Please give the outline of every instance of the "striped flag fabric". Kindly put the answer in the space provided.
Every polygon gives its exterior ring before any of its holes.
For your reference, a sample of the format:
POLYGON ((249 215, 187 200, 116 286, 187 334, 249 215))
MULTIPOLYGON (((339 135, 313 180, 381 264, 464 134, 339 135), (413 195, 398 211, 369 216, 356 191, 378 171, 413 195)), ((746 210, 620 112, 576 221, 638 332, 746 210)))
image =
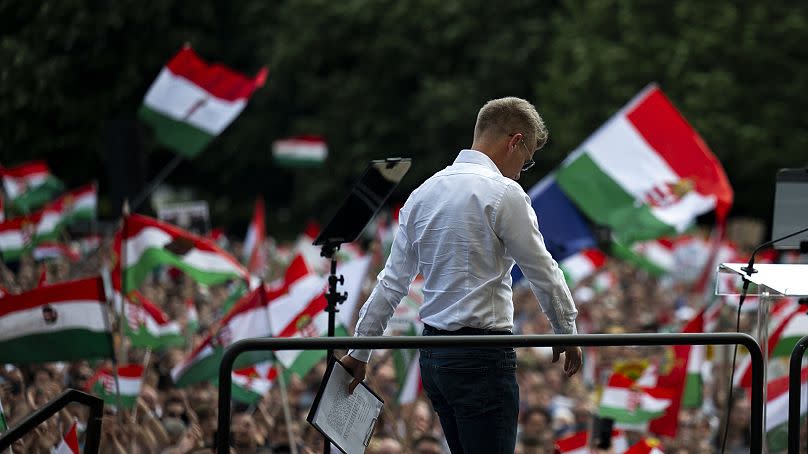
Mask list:
POLYGON ((137 288, 154 268, 161 265, 177 267, 198 282, 207 285, 220 284, 232 279, 248 279, 248 272, 232 256, 213 243, 210 239, 203 238, 177 227, 146 216, 133 214, 125 217, 122 229, 116 237, 115 251, 119 259, 123 259, 126 263, 118 263, 123 269, 124 282, 121 290, 125 293, 137 288), (121 243, 125 243, 126 250, 121 254, 121 243))
MULTIPOLYGON (((672 352, 672 366, 669 372, 658 377, 657 384, 673 391, 671 403, 662 417, 653 420, 649 425, 649 430, 658 435, 675 437, 678 430, 680 408, 697 408, 701 406, 703 394, 703 384, 701 376, 701 368, 705 355, 705 346, 697 345, 678 345, 669 347, 672 352)), ((681 333, 704 333, 704 309, 686 323, 682 329, 681 333)))
MULTIPOLYGON (((218 376, 218 367, 225 348, 238 340, 255 337, 266 337, 271 334, 267 312, 267 299, 265 287, 260 285, 241 300, 213 327, 208 335, 192 350, 190 354, 174 367, 171 372, 172 378, 176 386, 181 387, 192 385, 210 380, 218 376)), ((249 352, 239 356, 234 366, 238 369, 263 361, 269 360, 273 358, 272 352, 249 352)))
MULTIPOLYGON (((788 446, 788 428, 789 376, 787 375, 770 381, 767 385, 766 422, 766 443, 770 452, 784 452, 788 446)), ((803 367, 801 371, 800 416, 802 420, 808 410, 808 368, 803 367)))
POLYGON ((243 374, 236 372, 232 372, 232 399, 249 405, 257 403, 262 397, 268 393, 272 386, 272 382, 265 378, 243 374))
POLYGON ((555 442, 555 446, 558 452, 562 453, 577 454, 590 454, 589 443, 589 433, 586 431, 581 431, 559 439, 555 442))
POLYGON ((33 256, 36 261, 42 261, 56 259, 65 259, 71 262, 76 262, 81 258, 78 252, 68 245, 56 242, 43 242, 36 245, 33 250, 33 256))
POLYGON ((0 224, 0 253, 4 262, 14 262, 19 261, 20 257, 32 248, 37 224, 41 215, 40 213, 33 215, 13 218, 0 224))
POLYGON ((186 340, 178 323, 170 320, 164 312, 137 290, 132 290, 124 300, 124 313, 126 321, 125 332, 133 347, 148 348, 156 350, 171 347, 180 347, 184 345, 186 340))
POLYGON ((113 352, 106 308, 106 299, 101 278, 96 277, 46 286, 16 295, 6 295, 0 307, 0 363, 30 363, 101 358, 110 358, 113 352))
POLYGON ((606 257, 604 253, 597 249, 584 249, 560 261, 559 266, 563 272, 569 286, 573 287, 585 279, 591 276, 605 265, 606 257))
MULTIPOLYGON (((130 409, 134 408, 142 386, 144 371, 143 365, 138 364, 122 365, 118 369, 118 384, 120 388, 120 404, 125 409, 130 409)), ((87 391, 102 398, 106 404, 117 408, 118 404, 118 399, 113 368, 107 367, 103 367, 96 372, 87 382, 85 386, 87 391)))
POLYGON ((51 173, 50 169, 44 161, 32 161, 10 168, 0 167, 0 174, 7 199, 8 209, 16 214, 29 213, 47 203, 64 189, 63 183, 51 173))
POLYGON ((320 166, 326 160, 328 153, 328 148, 326 142, 322 137, 313 135, 300 135, 278 140, 273 143, 273 157, 275 162, 281 166, 290 167, 309 167, 320 166))
POLYGON ((659 440, 655 438, 643 438, 638 442, 627 449, 624 454, 665 454, 661 449, 661 444, 659 440))
POLYGON ((79 447, 77 429, 77 423, 74 421, 73 423, 65 434, 59 445, 54 449, 53 454, 80 454, 79 447))
POLYGON ((267 76, 267 69, 263 68, 253 77, 246 76, 220 64, 210 64, 202 60, 190 46, 185 46, 167 63, 149 89, 138 114, 141 120, 153 128, 156 139, 165 146, 188 158, 192 158, 199 154, 209 142, 227 128, 244 109, 252 93, 264 84, 267 76))
POLYGON ((560 187, 588 217, 597 223, 609 226, 621 242, 629 244, 637 240, 657 238, 686 230, 698 215, 714 210, 720 223, 725 219, 733 200, 733 192, 722 166, 699 135, 673 105, 657 85, 649 85, 594 133, 566 159, 557 173, 557 180, 560 187))
POLYGON ((599 417, 613 419, 615 423, 636 424, 642 424, 662 416, 671 403, 671 391, 663 388, 651 388, 638 386, 633 380, 626 376, 618 373, 613 373, 602 395, 598 411, 599 417))
POLYGON ((800 339, 808 334, 808 315, 805 311, 805 305, 802 311, 797 311, 797 314, 790 318, 783 329, 779 340, 775 345, 771 353, 772 357, 780 357, 789 358, 795 346, 800 339))
POLYGON ((267 263, 266 251, 264 246, 266 234, 265 223, 265 209, 264 202, 262 197, 257 197, 255 204, 254 213, 247 232, 243 246, 242 255, 243 261, 247 264, 247 268, 250 273, 258 276, 262 276, 267 263))

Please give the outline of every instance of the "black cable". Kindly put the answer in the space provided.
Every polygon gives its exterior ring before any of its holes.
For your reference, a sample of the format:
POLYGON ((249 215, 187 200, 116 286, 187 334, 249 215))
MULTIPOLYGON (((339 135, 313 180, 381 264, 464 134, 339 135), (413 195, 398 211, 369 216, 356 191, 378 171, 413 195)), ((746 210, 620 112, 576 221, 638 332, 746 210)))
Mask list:
MULTIPOLYGON (((726 417, 724 427, 724 433, 722 439, 721 450, 719 451, 723 454, 725 450, 728 433, 729 419, 732 404, 735 366, 737 356, 738 346, 736 343, 734 347, 733 357, 729 382, 729 387, 725 413, 726 417)), ((740 333, 740 324, 741 308, 746 295, 746 290, 748 287, 748 281, 745 281, 744 287, 739 300, 739 304, 736 321, 736 332, 740 333)))

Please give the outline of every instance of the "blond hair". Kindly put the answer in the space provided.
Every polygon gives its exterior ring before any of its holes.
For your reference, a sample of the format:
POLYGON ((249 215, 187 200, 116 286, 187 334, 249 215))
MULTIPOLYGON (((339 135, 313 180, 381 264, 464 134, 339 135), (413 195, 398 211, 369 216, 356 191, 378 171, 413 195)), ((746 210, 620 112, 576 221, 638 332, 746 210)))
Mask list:
POLYGON ((478 114, 474 132, 474 141, 489 133, 506 134, 522 133, 528 136, 533 135, 535 139, 535 145, 537 149, 543 147, 548 140, 549 134, 543 120, 531 103, 523 99, 515 97, 506 97, 488 101, 480 110, 478 114))

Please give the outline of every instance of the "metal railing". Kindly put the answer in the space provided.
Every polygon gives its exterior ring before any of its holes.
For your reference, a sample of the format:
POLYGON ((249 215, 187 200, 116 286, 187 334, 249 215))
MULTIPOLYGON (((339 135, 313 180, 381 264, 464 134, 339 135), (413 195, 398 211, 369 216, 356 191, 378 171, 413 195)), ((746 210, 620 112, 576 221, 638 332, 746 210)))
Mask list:
POLYGON ((97 454, 99 450, 104 401, 98 397, 73 389, 67 389, 60 395, 48 402, 14 426, 0 436, 0 452, 4 452, 15 442, 39 425, 57 413, 70 403, 76 402, 88 406, 90 413, 87 424, 84 450, 84 454, 97 454))
POLYGON ((617 335, 601 334, 579 335, 447 336, 374 337, 292 338, 255 338, 238 341, 225 350, 219 367, 219 399, 218 424, 216 445, 218 454, 229 454, 231 411, 232 379, 231 374, 235 360, 240 354, 251 351, 305 350, 370 349, 407 349, 441 347, 511 347, 564 346, 654 346, 677 345, 743 345, 750 351, 752 366, 750 437, 750 453, 762 453, 763 427, 763 356, 759 344, 750 335, 739 333, 713 333, 709 334, 623 334, 617 335))
POLYGON ((801 365, 802 359, 808 347, 808 335, 799 340, 792 351, 789 368, 789 399, 788 422, 788 454, 795 454, 799 452, 800 438, 800 429, 799 425, 800 419, 801 387, 801 365))

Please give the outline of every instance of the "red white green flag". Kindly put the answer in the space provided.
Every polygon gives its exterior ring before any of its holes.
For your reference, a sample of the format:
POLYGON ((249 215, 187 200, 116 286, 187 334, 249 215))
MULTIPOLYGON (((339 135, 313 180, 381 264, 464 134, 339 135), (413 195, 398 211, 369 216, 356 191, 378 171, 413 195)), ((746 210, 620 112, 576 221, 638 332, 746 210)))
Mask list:
POLYGON ((101 279, 97 277, 66 282, 35 289, 21 294, 5 296, 0 305, 0 363, 30 363, 54 361, 68 361, 112 357, 113 351, 107 317, 105 293, 101 279))
POLYGON ((267 76, 267 68, 262 68, 256 76, 250 77, 234 71, 220 64, 210 64, 202 59, 187 45, 167 63, 145 96, 139 115, 142 120, 153 127, 156 138, 159 142, 186 157, 192 158, 202 151, 209 142, 227 128, 244 109, 252 93, 264 84, 267 76))
POLYGON ((256 199, 253 217, 248 228, 243 247, 242 257, 250 273, 259 276, 263 275, 267 260, 266 254, 265 243, 266 232, 265 231, 265 211, 264 202, 261 196, 256 199))
MULTIPOLYGON (((267 310, 268 299, 265 286, 259 286, 238 302, 233 307, 224 318, 211 327, 210 332, 203 341, 198 344, 191 353, 172 369, 172 377, 176 385, 182 387, 211 380, 218 376, 218 368, 225 348, 238 340, 257 337, 267 337, 271 335, 267 310)), ((235 364, 235 370, 260 362, 274 358, 271 352, 249 352, 239 356, 235 364)))
POLYGON ((325 160, 328 153, 328 149, 325 140, 319 136, 307 135, 295 136, 273 142, 273 155, 274 159, 279 165, 291 167, 308 167, 321 165, 325 160))
POLYGON ((125 332, 133 347, 150 348, 154 350, 171 347, 180 347, 184 345, 186 340, 178 323, 169 319, 163 311, 138 291, 134 289, 124 300, 124 311, 126 321, 125 332))
POLYGON ((77 431, 77 423, 74 421, 73 423, 65 434, 59 445, 54 449, 53 454, 80 454, 77 431))
POLYGON ((654 438, 643 438, 637 443, 631 446, 626 450, 624 454, 665 454, 661 449, 661 444, 659 440, 654 438))
POLYGON ((63 183, 52 174, 45 161, 32 161, 10 168, 0 167, 0 174, 7 199, 8 209, 13 212, 20 213, 29 213, 44 205, 64 189, 63 183))
POLYGON ((36 235, 37 241, 52 241, 57 239, 59 235, 67 226, 80 221, 91 221, 96 218, 97 206, 97 193, 95 185, 89 184, 64 194, 45 206, 42 210, 42 214, 36 227, 36 235))
POLYGON ((122 231, 117 235, 115 250, 124 270, 124 282, 121 289, 126 293, 139 287, 148 274, 157 266, 172 266, 181 270, 200 283, 208 285, 220 284, 232 279, 248 279, 248 272, 232 256, 208 239, 200 237, 175 226, 141 215, 135 214, 125 217, 122 231), (122 242, 126 249, 121 253, 122 242))
POLYGON ((598 411, 600 417, 613 419, 615 423, 636 424, 642 424, 662 416, 671 403, 671 391, 663 388, 654 388, 638 386, 635 381, 624 375, 617 373, 613 373, 602 395, 598 411))
POLYGON ((581 431, 559 439, 555 442, 556 452, 574 454, 589 454, 590 452, 588 445, 589 441, 589 433, 586 431, 581 431))
POLYGON ((627 244, 643 239, 652 239, 682 231, 691 225, 698 215, 715 210, 720 223, 726 217, 733 200, 733 191, 720 163, 698 134, 656 85, 651 85, 640 93, 585 141, 582 145, 567 158, 557 173, 557 183, 586 215, 597 223, 610 226, 618 239, 627 244))
MULTIPOLYGON (((138 363, 118 367, 118 384, 120 388, 120 404, 125 409, 132 409, 136 404, 136 400, 139 395, 142 386, 144 371, 144 367, 138 363)), ((87 382, 85 386, 87 391, 102 398, 106 404, 117 408, 118 402, 114 372, 111 367, 105 367, 98 370, 87 382)))
MULTIPOLYGON (((663 416, 652 421, 649 425, 649 430, 658 435, 675 437, 678 429, 679 413, 680 408, 697 408, 701 406, 703 394, 703 383, 701 377, 701 367, 703 363, 705 354, 705 346, 693 345, 680 345, 669 347, 673 352, 669 371, 665 374, 658 376, 657 385, 673 391, 671 405, 667 407, 663 416)), ((682 333, 704 333, 704 310, 702 310, 682 328, 682 333)))
POLYGON ((562 270, 569 286, 573 287, 596 272, 605 265, 605 254, 599 250, 595 249, 585 249, 560 261, 559 266, 562 270))
MULTIPOLYGON (((769 381, 767 388, 766 419, 766 440, 769 452, 784 452, 787 448, 789 436, 788 431, 789 375, 769 381)), ((803 367, 801 371, 800 412, 801 420, 808 410, 808 368, 803 367)))
POLYGON ((17 217, 6 221, 0 224, 0 253, 4 262, 14 262, 18 261, 22 255, 31 250, 34 244, 34 238, 36 230, 36 225, 42 214, 38 213, 30 216, 17 217))
POLYGON ((65 259, 71 262, 76 262, 81 258, 78 252, 68 245, 56 242, 44 242, 36 245, 33 250, 33 256, 36 261, 41 261, 55 259, 65 259))

